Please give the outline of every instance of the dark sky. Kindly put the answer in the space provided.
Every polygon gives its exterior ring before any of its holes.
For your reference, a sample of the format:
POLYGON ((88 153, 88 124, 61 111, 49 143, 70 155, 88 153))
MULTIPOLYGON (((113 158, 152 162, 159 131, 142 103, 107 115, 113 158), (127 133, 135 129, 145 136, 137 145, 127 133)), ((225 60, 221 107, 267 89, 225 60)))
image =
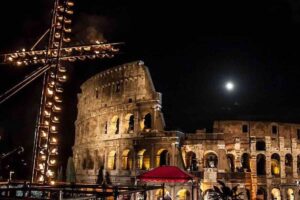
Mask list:
MULTIPOLYGON (((91 76, 111 66, 139 59, 143 60, 150 69, 157 91, 163 92, 163 109, 168 129, 176 129, 191 132, 198 128, 211 127, 211 122, 216 119, 244 119, 269 120, 289 122, 300 122, 300 68, 300 0, 290 0, 198 1, 136 1, 105 1, 86 0, 76 2, 73 24, 75 42, 87 42, 95 36, 114 42, 125 42, 120 54, 112 60, 101 60, 73 65, 70 69, 70 79, 66 86, 62 140, 63 158, 70 154, 73 143, 74 125, 76 114, 76 94, 80 91, 79 85, 91 76), (230 93, 224 90, 224 84, 228 79, 236 83, 236 90, 230 93)), ((0 52, 8 52, 25 47, 29 48, 48 27, 52 0, 28 0, 26 1, 8 1, 1 7, 0 18, 1 27, 0 52)), ((18 145, 23 145, 29 156, 32 147, 33 135, 40 94, 41 80, 36 80, 22 91, 0 106, 0 130, 5 136, 5 144, 0 144, 1 149, 11 149, 18 145)), ((21 68, 0 64, 0 89, 1 93, 19 81, 37 67, 25 67, 21 68)), ((43 42, 39 47, 44 48, 43 42)))

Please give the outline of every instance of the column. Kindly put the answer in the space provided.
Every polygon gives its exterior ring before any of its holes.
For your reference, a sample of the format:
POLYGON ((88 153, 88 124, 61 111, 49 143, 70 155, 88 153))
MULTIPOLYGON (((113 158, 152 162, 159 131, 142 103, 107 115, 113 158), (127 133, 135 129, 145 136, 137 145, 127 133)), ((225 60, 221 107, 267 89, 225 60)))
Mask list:
POLYGON ((150 161, 151 159, 150 168, 152 168, 156 167, 156 161, 155 163, 156 159, 156 154, 154 146, 154 144, 151 144, 150 161))
POLYGON ((266 174, 267 178, 272 178, 271 167, 271 156, 269 152, 267 153, 266 154, 266 174))
POLYGON ((286 177, 285 170, 285 156, 284 155, 280 155, 280 174, 281 172, 280 176, 281 178, 285 178, 286 177))

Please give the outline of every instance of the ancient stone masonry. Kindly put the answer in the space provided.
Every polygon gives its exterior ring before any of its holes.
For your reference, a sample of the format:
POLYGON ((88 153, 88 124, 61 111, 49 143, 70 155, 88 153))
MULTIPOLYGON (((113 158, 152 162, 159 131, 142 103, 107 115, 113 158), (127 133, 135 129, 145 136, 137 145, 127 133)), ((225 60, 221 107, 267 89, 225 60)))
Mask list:
MULTIPOLYGON (((95 183, 100 167, 104 167, 104 171, 109 173, 114 184, 135 184, 137 175, 147 170, 164 165, 175 165, 194 175, 198 181, 194 183, 193 192, 190 182, 182 185, 170 184, 165 188, 172 198, 182 200, 191 199, 201 195, 205 199, 209 199, 209 192, 218 184, 216 180, 224 180, 230 187, 239 184, 239 189, 243 194, 243 199, 299 199, 299 189, 295 182, 300 178, 300 124, 293 124, 269 122, 243 121, 215 121, 213 127, 215 133, 207 133, 203 130, 199 130, 194 133, 184 133, 177 131, 165 131, 163 115, 161 111, 162 105, 162 95, 155 90, 148 69, 142 61, 135 61, 106 70, 92 77, 81 86, 81 92, 78 96, 78 115, 75 124, 76 128, 75 141, 73 151, 78 182, 95 183)), ((160 190, 148 194, 149 199, 158 199, 163 194, 160 190)))

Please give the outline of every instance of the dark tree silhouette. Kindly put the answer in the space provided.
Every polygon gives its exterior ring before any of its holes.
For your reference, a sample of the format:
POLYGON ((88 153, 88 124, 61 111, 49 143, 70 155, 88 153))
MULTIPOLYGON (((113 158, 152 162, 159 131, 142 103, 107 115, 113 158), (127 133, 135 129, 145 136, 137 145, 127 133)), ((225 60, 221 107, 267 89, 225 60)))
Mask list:
POLYGON ((224 182, 220 181, 217 182, 222 186, 218 187, 214 186, 214 190, 210 197, 215 200, 242 200, 242 192, 238 193, 237 194, 238 185, 237 185, 231 189, 230 187, 226 186, 224 182))

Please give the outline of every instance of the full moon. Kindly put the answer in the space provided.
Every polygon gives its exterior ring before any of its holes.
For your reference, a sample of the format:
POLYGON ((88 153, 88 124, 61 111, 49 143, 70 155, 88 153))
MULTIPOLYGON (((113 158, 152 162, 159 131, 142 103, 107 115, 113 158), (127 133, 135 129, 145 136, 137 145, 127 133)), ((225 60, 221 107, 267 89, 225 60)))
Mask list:
POLYGON ((234 84, 231 82, 227 82, 225 86, 225 87, 228 91, 232 91, 234 88, 234 84))

